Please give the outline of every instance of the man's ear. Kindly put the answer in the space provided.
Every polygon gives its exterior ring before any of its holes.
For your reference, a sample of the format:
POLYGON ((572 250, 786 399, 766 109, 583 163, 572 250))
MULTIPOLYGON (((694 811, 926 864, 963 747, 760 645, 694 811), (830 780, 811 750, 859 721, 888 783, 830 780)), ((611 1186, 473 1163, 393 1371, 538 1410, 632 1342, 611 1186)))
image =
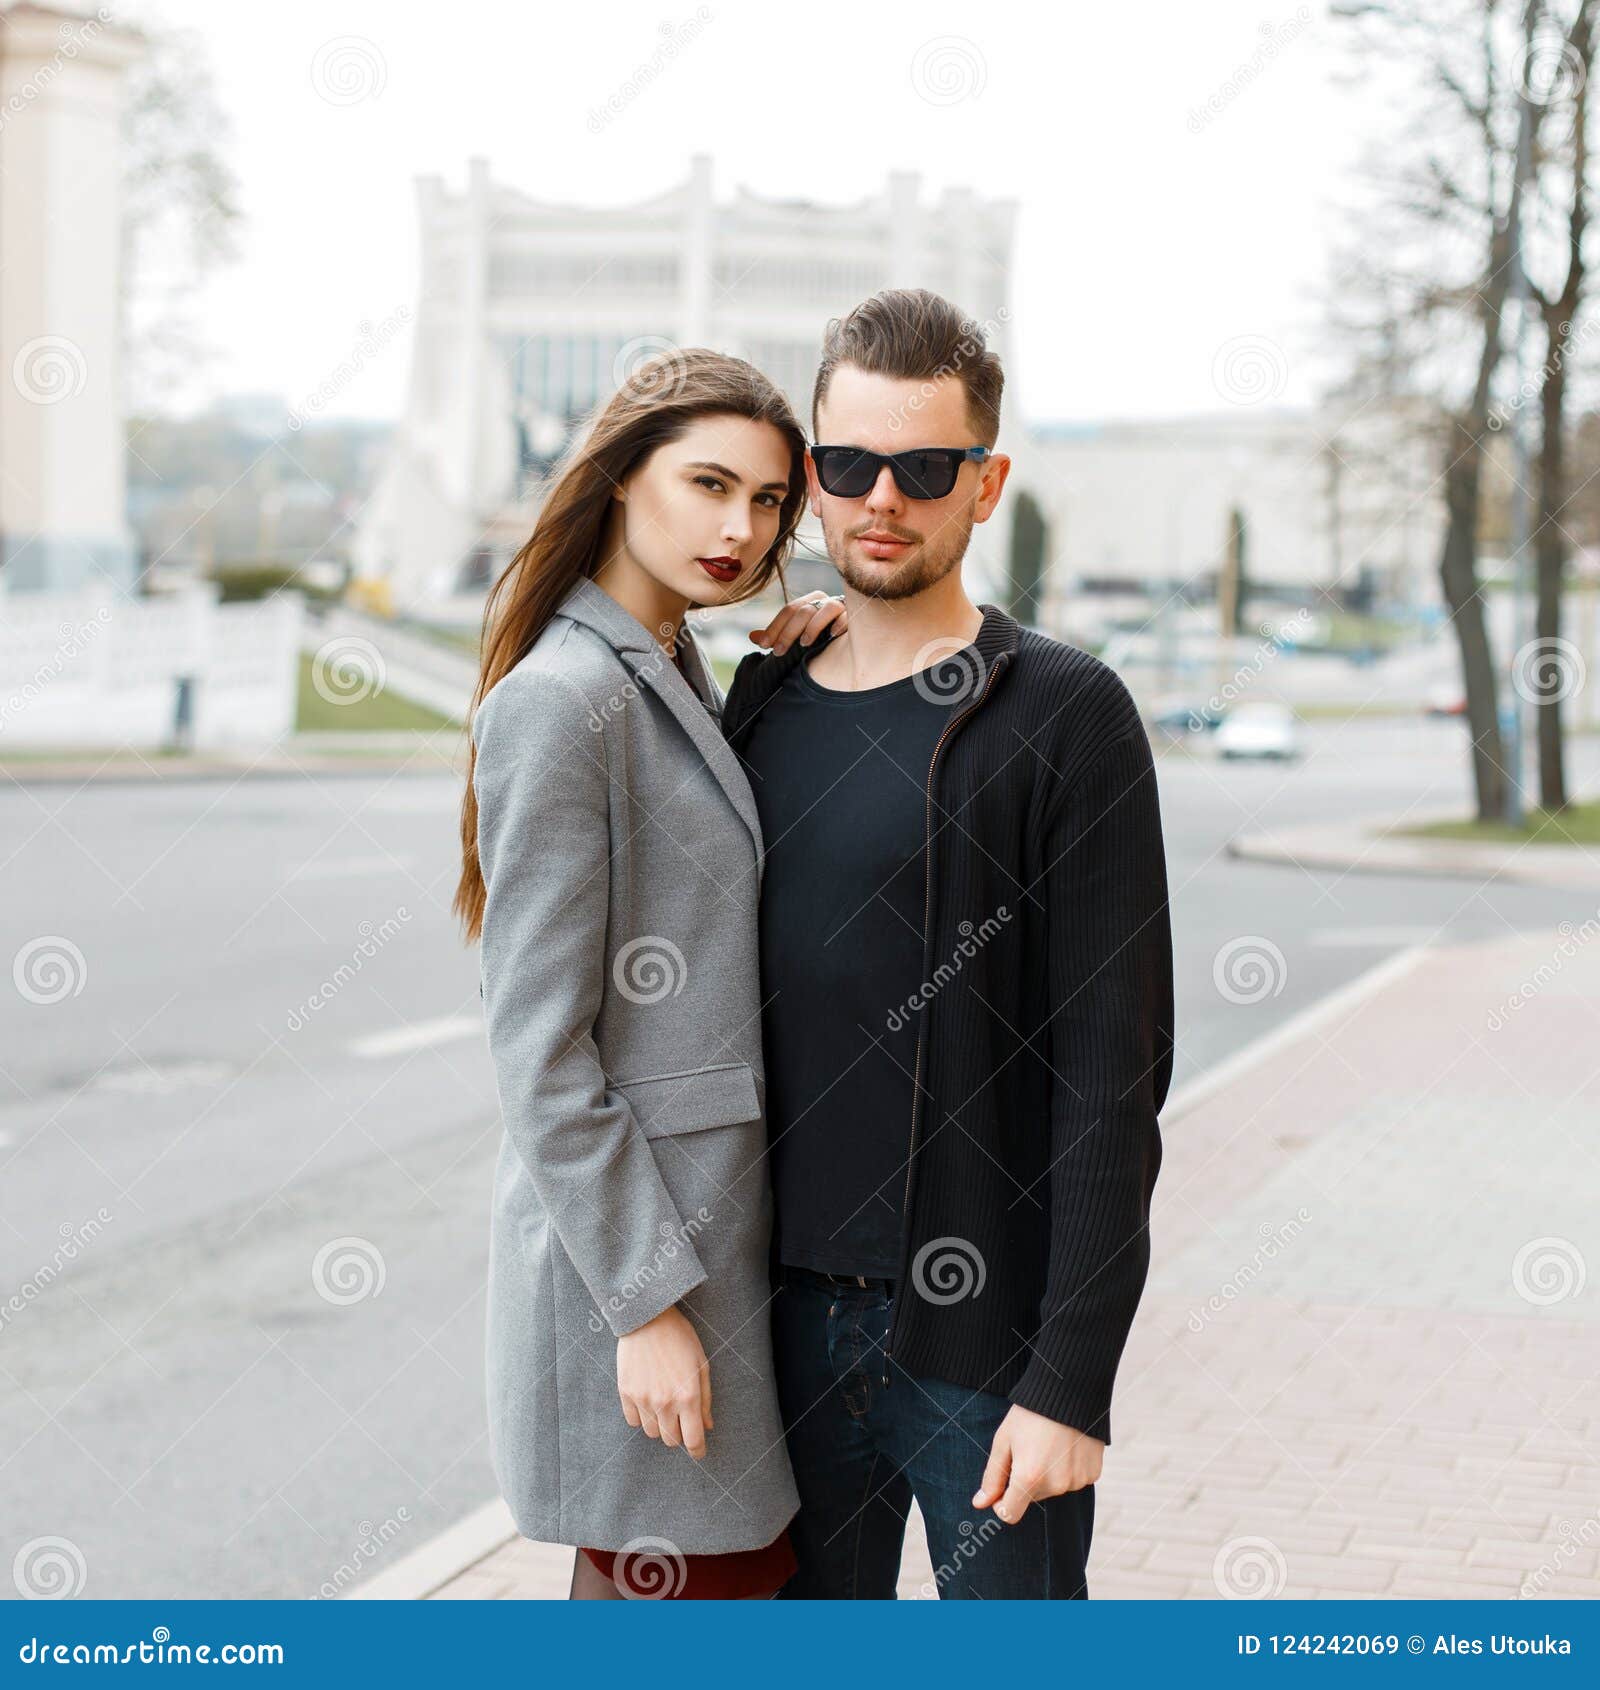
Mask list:
POLYGON ((809 445, 804 452, 804 462, 807 487, 807 501, 812 514, 820 519, 822 514, 820 505, 821 491, 809 445))
POLYGON ((979 497, 974 510, 974 523, 987 521, 998 504, 1013 461, 1007 454, 992 454, 982 465, 979 497))

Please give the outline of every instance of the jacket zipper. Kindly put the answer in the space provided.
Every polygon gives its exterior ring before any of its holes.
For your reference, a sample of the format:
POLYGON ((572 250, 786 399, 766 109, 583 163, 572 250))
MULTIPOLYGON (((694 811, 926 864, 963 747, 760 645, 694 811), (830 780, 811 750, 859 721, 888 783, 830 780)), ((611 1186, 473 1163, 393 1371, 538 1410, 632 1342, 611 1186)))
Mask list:
MULTIPOLYGON (((921 1089, 923 1023, 919 1022, 914 1069, 914 1087, 906 1179, 902 1197, 901 1220, 901 1256, 883 1354, 882 1385, 888 1388, 894 1336, 903 1302, 906 1283, 906 1264, 910 1246, 909 1209, 921 1089)), ((932 800, 937 759, 946 741, 959 725, 982 705, 994 681, 1008 660, 1009 654, 1001 653, 996 659, 982 690, 972 705, 948 722, 935 745, 930 762, 926 792, 925 833, 925 907, 924 922, 925 942, 924 975, 928 975, 933 941, 931 923, 932 862, 931 857, 932 800)))

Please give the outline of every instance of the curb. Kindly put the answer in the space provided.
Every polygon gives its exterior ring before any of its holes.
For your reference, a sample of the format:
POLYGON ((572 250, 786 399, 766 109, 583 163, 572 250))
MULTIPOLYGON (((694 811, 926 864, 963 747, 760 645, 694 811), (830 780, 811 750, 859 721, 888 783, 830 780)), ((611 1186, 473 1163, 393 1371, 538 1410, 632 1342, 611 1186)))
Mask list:
POLYGON ((370 776, 376 774, 464 774, 465 762, 455 754, 417 755, 430 749, 425 743, 407 751, 391 748, 340 755, 316 752, 294 757, 197 757, 159 762, 121 761, 92 765, 84 759, 11 764, 0 759, 0 789, 6 783, 23 786, 153 784, 251 779, 286 779, 306 776, 370 776))
POLYGON ((518 1536, 510 1511, 502 1499, 494 1499, 364 1583, 342 1594, 342 1600, 424 1600, 475 1564, 518 1536))
MULTIPOLYGON (((1379 831, 1348 827, 1307 826, 1232 836, 1224 849, 1232 858, 1358 873, 1501 880, 1511 883, 1560 889, 1600 890, 1600 851, 1580 846, 1459 842, 1384 837, 1379 831)), ((1459 809, 1421 816, 1407 814, 1407 820, 1449 819, 1460 815, 1459 809)))

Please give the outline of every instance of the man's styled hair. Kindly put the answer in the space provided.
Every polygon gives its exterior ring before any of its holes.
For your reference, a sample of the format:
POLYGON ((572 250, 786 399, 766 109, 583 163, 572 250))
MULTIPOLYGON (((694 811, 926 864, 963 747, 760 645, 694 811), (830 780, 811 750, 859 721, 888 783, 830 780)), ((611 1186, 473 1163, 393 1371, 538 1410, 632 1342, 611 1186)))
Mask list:
POLYGON ((812 413, 813 437, 819 428, 818 414, 835 370, 842 364, 853 365, 869 373, 928 382, 944 376, 957 376, 965 388, 969 421, 978 443, 992 446, 997 442, 1004 377, 999 355, 988 349, 983 328, 949 301, 927 289, 884 289, 827 325, 813 392, 812 413))

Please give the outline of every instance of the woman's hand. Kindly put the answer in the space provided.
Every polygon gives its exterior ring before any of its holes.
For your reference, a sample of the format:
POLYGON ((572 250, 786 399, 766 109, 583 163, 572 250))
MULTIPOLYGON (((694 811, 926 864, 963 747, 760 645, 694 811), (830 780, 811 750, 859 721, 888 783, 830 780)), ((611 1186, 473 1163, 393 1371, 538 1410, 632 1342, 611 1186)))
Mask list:
POLYGON ((618 1388, 626 1421, 672 1447, 682 1444, 697 1461, 706 1454, 705 1432, 712 1427, 710 1368, 697 1330, 675 1304, 617 1342, 618 1388))
POLYGON ((757 645, 780 653, 787 650, 797 636, 808 646, 826 628, 832 626, 835 637, 847 632, 848 618, 842 597, 826 595, 819 590, 807 594, 783 607, 764 629, 752 631, 749 637, 757 645))

